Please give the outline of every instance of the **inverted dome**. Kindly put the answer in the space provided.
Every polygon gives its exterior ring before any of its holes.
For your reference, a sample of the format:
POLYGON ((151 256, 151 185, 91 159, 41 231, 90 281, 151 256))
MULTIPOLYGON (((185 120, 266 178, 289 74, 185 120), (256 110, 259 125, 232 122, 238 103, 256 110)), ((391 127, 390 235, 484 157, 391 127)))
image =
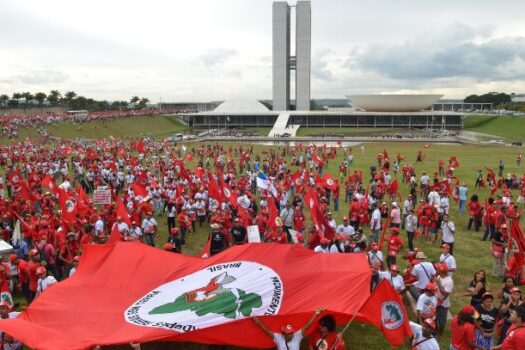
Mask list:
POLYGON ((367 111, 384 112, 410 112, 423 110, 429 107, 443 97, 443 95, 403 94, 394 94, 390 95, 347 95, 346 97, 351 101, 354 108, 358 107, 367 111))

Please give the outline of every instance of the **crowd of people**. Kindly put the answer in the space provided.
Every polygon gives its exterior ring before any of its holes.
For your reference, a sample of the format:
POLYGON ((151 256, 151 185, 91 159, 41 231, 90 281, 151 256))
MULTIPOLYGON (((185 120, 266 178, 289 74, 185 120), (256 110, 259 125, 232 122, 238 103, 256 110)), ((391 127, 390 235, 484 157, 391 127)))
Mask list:
MULTIPOLYGON (((442 338, 451 306, 451 294, 463 290, 472 300, 452 319, 450 348, 459 350, 503 348, 520 349, 519 341, 525 339, 525 309, 521 295, 523 252, 508 245, 519 227, 520 209, 511 200, 512 187, 502 180, 485 203, 475 194, 468 197, 469 188, 453 174, 460 165, 455 156, 440 162, 432 176, 405 161, 405 157, 398 153, 392 163, 386 150, 377 155, 367 172, 353 168, 354 154, 351 147, 305 146, 301 145, 255 151, 253 146, 196 145, 181 146, 150 140, 119 141, 114 138, 96 141, 65 140, 55 145, 31 141, 0 147, 0 163, 6 174, 0 178, 0 237, 14 245, 14 251, 0 265, 0 292, 19 294, 30 304, 56 282, 70 277, 76 272, 83 245, 122 241, 143 243, 181 254, 201 231, 209 231, 208 243, 200 256, 205 257, 217 254, 234 245, 260 241, 269 243, 301 245, 320 254, 365 254, 371 266, 371 290, 382 280, 388 280, 401 297, 414 300, 416 317, 410 324, 413 331, 409 346, 413 349, 439 349, 438 341, 442 338), (450 209, 456 202, 461 215, 469 215, 468 229, 481 230, 480 239, 491 240, 494 261, 493 276, 504 280, 501 289, 489 291, 484 270, 476 271, 469 288, 456 288, 453 277, 458 269, 454 250, 456 227, 450 209), (112 204, 96 204, 92 195, 98 191, 111 191, 112 204), (441 255, 429 257, 422 246, 440 245, 441 255), (327 170, 330 162, 338 162, 339 175, 331 176, 327 170), (401 181, 409 190, 405 199, 401 194, 398 173, 401 181), (332 210, 345 213, 340 223, 335 220, 332 210), (403 258, 408 267, 402 272, 399 266, 403 258), (348 208, 340 205, 340 191, 348 208), (256 236, 248 234, 248 228, 255 228, 256 236), (166 219, 167 230, 159 221, 166 219)), ((344 349, 344 340, 338 335, 333 317, 324 312, 309 343, 311 349, 344 349)), ((272 332, 259 319, 253 319, 275 342, 279 349, 297 350, 306 329, 315 321, 315 316, 302 330, 284 324, 281 332, 272 332)), ((12 298, 0 305, 1 317, 16 317, 16 306, 12 298)), ((2 337, 4 349, 19 349, 22 345, 7 335, 2 337)), ((419 151, 415 163, 424 163, 425 155, 419 151)), ((525 186, 523 179, 518 186, 520 193, 525 186)))

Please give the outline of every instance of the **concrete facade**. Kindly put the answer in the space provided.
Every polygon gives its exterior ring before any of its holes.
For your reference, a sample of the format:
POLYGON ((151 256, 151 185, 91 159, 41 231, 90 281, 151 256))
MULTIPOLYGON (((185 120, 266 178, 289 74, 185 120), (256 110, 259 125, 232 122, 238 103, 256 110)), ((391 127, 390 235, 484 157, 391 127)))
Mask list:
POLYGON ((290 109, 290 7, 287 2, 283 1, 273 3, 272 29, 273 41, 272 53, 273 61, 273 109, 277 111, 290 109))
POLYGON ((296 90, 296 110, 301 111, 310 111, 310 95, 311 49, 311 5, 310 1, 298 1, 296 7, 296 90))

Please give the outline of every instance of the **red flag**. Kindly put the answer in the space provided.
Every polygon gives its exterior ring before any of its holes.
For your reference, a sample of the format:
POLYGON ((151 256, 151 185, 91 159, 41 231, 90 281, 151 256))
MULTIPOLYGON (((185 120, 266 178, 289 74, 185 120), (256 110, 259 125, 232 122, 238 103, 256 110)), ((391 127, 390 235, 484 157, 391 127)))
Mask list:
POLYGON ((335 191, 337 188, 337 180, 332 177, 326 172, 325 171, 323 178, 323 183, 325 188, 331 190, 331 191, 335 191))
POLYGON ((268 222, 268 227, 272 229, 276 227, 278 219, 279 220, 280 220, 278 211, 277 210, 275 200, 270 196, 268 196, 267 199, 268 215, 269 213, 268 222))
POLYGON ((316 152, 314 152, 312 158, 313 161, 320 167, 321 167, 325 164, 324 163, 318 156, 316 152))
POLYGON ((196 177, 198 177, 202 182, 203 178, 203 171, 202 167, 197 166, 194 171, 196 177))
POLYGON ((449 166, 454 168, 457 169, 460 165, 456 158, 456 156, 451 156, 449 160, 449 166))
POLYGON ((76 202, 70 197, 66 190, 60 188, 59 197, 59 204, 62 211, 62 218, 66 221, 71 223, 76 221, 76 216, 78 211, 76 202))
POLYGON ((13 170, 9 176, 8 178, 11 183, 16 185, 17 184, 23 179, 18 170, 13 170))
POLYGON ((450 184, 448 180, 443 180, 431 186, 431 190, 435 190, 434 189, 439 192, 446 192, 447 194, 451 194, 451 189, 450 184))
POLYGON ((366 257, 362 254, 318 254, 293 245, 267 244, 246 244, 230 248, 220 254, 205 259, 163 251, 143 244, 119 242, 113 245, 84 245, 78 270, 72 277, 49 288, 15 318, 0 320, 0 329, 32 348, 43 350, 70 349, 90 349, 97 345, 106 345, 163 341, 198 342, 229 345, 248 348, 270 348, 276 344, 252 322, 251 317, 260 317, 269 329, 278 333, 283 324, 290 324, 297 329, 304 325, 320 305, 325 307, 339 325, 347 323, 368 299, 371 274, 366 257), (315 283, 312 283, 311 271, 315 271, 315 283), (150 273, 153 265, 156 273, 150 273))
POLYGON ((308 192, 305 194, 304 198, 304 202, 306 206, 309 210, 310 212, 311 218, 314 223, 318 228, 322 227, 324 220, 323 215, 319 207, 318 198, 316 194, 312 188, 310 188, 308 192))
POLYGON ((212 237, 208 237, 206 244, 203 249, 199 255, 200 258, 205 259, 209 258, 211 255, 210 251, 211 243, 210 238, 212 237))
POLYGON ((54 180, 48 175, 47 175, 42 179, 41 184, 49 189, 54 195, 58 195, 59 193, 59 188, 54 180))
POLYGON ((33 196, 29 187, 29 186, 26 181, 22 180, 20 180, 19 183, 23 200, 28 201, 34 201, 34 196, 33 196))
MULTIPOLYGON (((126 209, 121 199, 120 198, 116 200, 117 206, 117 217, 120 217, 124 223, 125 222, 128 226, 129 227, 131 227, 131 221, 126 209)), ((109 238, 108 243, 114 243, 120 240, 120 233, 118 229, 118 224, 119 223, 115 222, 112 228, 110 237, 109 238)))
POLYGON ((29 236, 34 237, 35 233, 36 233, 34 229, 32 229, 30 225, 23 220, 23 219, 16 211, 12 210, 12 214, 14 214, 20 222, 21 225, 24 229, 27 234, 23 236, 29 236))
POLYGON ((214 177, 211 172, 208 172, 208 178, 209 182, 208 193, 210 197, 216 200, 220 203, 223 202, 223 198, 222 194, 214 177))
POLYGON ((493 181, 492 189, 491 187, 490 195, 492 196, 497 192, 499 188, 499 184, 497 180, 495 178, 493 181))
POLYGON ((139 196, 144 197, 148 196, 148 193, 147 186, 149 186, 149 180, 146 172, 143 171, 137 178, 135 182, 133 183, 131 187, 133 188, 135 195, 141 195, 139 196))
POLYGON ((222 177, 219 177, 219 185, 221 189, 222 187, 222 197, 224 202, 228 201, 233 205, 231 206, 237 207, 238 203, 237 202, 237 196, 234 191, 232 191, 230 187, 225 183, 222 177))
POLYGON ((383 279, 376 287, 372 294, 360 310, 357 319, 361 322, 369 322, 380 330, 394 348, 404 343, 404 339, 412 335, 408 317, 402 301, 392 286, 387 280, 383 279))
POLYGON ((303 184, 304 186, 303 179, 303 174, 301 170, 299 170, 291 176, 292 180, 293 183, 295 188, 298 192, 302 192, 303 184))
POLYGON ((397 178, 396 177, 387 187, 387 191, 389 195, 393 196, 399 193, 399 186, 397 178))
POLYGON ((517 219, 512 219, 510 226, 510 249, 514 254, 521 267, 525 259, 525 237, 517 219))

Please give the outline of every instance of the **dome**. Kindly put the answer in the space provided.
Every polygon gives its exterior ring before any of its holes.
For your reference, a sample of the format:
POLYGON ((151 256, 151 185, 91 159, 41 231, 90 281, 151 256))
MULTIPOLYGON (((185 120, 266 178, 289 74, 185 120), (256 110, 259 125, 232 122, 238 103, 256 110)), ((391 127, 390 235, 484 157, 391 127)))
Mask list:
POLYGON ((354 108, 360 108, 367 111, 384 112, 410 112, 423 110, 428 108, 440 99, 444 95, 402 94, 392 94, 388 95, 347 95, 346 97, 351 101, 354 108))
POLYGON ((269 112, 269 109, 261 103, 255 100, 226 100, 217 107, 213 112, 216 113, 250 113, 265 112, 269 112))

